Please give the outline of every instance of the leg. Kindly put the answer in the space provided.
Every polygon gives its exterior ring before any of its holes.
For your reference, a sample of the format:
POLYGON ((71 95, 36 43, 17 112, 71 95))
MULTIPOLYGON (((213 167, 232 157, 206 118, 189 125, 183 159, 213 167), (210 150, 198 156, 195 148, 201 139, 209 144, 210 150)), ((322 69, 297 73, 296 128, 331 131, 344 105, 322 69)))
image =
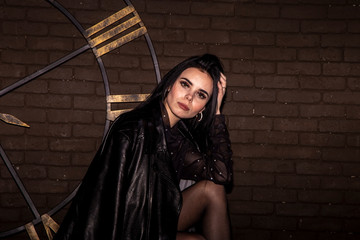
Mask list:
POLYGON ((225 190, 222 185, 218 185, 210 181, 202 181, 195 184, 189 188, 183 191, 183 206, 180 214, 178 226, 178 239, 203 239, 200 235, 191 234, 191 238, 188 233, 182 233, 180 232, 185 231, 190 227, 199 222, 202 224, 202 231, 205 238, 209 240, 217 239, 226 240, 230 240, 230 223, 227 208, 227 202, 225 190))

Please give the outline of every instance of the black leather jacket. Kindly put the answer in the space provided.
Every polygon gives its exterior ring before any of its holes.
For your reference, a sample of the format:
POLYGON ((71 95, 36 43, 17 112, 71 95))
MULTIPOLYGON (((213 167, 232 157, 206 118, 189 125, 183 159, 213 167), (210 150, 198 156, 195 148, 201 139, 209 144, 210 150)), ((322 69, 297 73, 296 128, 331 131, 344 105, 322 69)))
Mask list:
POLYGON ((121 115, 113 124, 89 168, 67 214, 54 238, 55 240, 64 239, 93 239, 104 240, 127 239, 131 240, 140 239, 176 239, 178 217, 181 207, 181 196, 176 175, 167 152, 159 102, 154 102, 144 107, 121 115))

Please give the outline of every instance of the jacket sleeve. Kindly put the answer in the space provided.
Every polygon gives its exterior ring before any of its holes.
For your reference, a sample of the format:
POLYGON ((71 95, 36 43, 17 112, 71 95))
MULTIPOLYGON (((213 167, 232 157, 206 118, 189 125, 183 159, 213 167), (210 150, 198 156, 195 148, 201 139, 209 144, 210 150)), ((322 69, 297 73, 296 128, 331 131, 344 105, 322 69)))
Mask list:
POLYGON ((229 184, 232 180, 232 153, 228 131, 225 123, 225 119, 224 115, 216 115, 212 126, 207 136, 206 136, 208 144, 207 145, 208 147, 205 151, 201 152, 197 149, 195 145, 190 143, 190 141, 184 143, 181 150, 185 152, 184 157, 184 164, 181 177, 184 179, 188 179, 197 181, 202 180, 210 180, 219 184, 229 184))
POLYGON ((68 211, 59 229, 53 240, 66 239, 116 239, 121 235, 121 231, 124 221, 122 216, 123 202, 121 198, 126 190, 126 186, 123 181, 126 177, 126 165, 127 153, 130 147, 129 139, 119 131, 111 131, 108 135, 95 156, 68 211))

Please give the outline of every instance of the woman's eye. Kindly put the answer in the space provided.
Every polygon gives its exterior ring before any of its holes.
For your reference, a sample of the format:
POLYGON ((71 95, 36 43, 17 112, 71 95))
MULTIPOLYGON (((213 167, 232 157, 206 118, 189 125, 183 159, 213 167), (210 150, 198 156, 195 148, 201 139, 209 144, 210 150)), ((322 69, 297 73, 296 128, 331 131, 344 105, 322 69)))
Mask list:
POLYGON ((181 86, 185 87, 189 87, 189 85, 186 81, 182 81, 180 82, 181 86))
POLYGON ((198 94, 196 95, 198 95, 200 99, 206 99, 206 95, 204 93, 200 92, 198 92, 198 94))

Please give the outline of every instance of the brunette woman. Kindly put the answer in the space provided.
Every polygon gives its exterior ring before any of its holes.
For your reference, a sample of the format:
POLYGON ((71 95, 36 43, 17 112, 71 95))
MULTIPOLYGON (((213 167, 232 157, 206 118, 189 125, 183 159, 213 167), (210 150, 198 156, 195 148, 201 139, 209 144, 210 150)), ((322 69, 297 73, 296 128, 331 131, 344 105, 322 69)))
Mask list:
POLYGON ((226 80, 220 60, 214 55, 207 54, 186 59, 167 73, 146 102, 130 112, 121 115, 115 120, 89 168, 55 239, 130 239, 231 239, 225 187, 232 182, 232 167, 230 141, 224 118, 220 109, 226 89, 226 80), (196 233, 188 230, 197 225, 196 233), (185 181, 190 182, 190 186, 183 186, 185 181))

